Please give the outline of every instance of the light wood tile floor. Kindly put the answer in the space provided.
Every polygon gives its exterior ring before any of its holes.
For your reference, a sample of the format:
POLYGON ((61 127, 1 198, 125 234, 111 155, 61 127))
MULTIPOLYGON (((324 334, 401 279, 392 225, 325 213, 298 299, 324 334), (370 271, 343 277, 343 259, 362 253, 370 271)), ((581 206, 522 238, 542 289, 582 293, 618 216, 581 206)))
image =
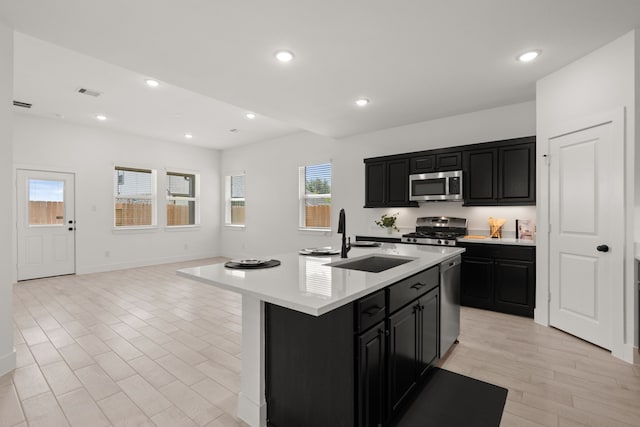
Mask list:
POLYGON ((531 319, 462 307, 460 344, 441 362, 441 367, 453 371, 509 389, 501 426, 640 426, 640 366, 625 363, 611 356, 609 352, 555 329, 537 325, 531 319))
POLYGON ((14 286, 14 315, 17 370, 0 378, 0 427, 27 426, 171 426, 246 427, 235 415, 240 379, 241 353, 241 299, 239 295, 175 276, 175 269, 224 261, 224 259, 212 259, 103 273, 61 277, 21 282, 14 286))
MULTIPOLYGON (((0 426, 193 426, 230 427, 247 426, 235 417, 241 370, 241 299, 239 295, 175 276, 175 269, 223 261, 219 258, 110 272, 21 282, 14 287, 14 322, 18 367, 13 373, 0 377, 0 426)), ((640 426, 640 367, 620 362, 605 351, 554 329, 542 327, 528 319, 462 307, 461 341, 441 364, 444 368, 510 389, 501 426, 640 426)))

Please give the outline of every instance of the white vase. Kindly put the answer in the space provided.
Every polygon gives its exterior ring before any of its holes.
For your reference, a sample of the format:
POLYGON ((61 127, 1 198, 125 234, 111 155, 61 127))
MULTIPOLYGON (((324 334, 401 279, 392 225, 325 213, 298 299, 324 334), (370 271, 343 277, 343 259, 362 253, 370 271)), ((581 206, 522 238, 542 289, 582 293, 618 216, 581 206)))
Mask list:
POLYGON ((391 228, 386 228, 387 232, 387 234, 391 234, 393 233, 393 229, 391 228))

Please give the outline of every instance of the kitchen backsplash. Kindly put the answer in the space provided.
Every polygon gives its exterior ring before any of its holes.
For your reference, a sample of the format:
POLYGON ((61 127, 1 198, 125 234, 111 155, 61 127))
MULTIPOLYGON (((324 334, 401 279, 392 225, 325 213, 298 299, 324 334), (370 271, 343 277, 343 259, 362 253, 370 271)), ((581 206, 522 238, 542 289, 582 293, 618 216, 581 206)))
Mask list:
MULTIPOLYGON (((461 202, 428 202, 421 203, 419 208, 401 208, 365 209, 368 219, 359 233, 386 235, 386 231, 376 226, 374 221, 379 219, 382 214, 398 213, 397 225, 400 231, 394 234, 400 234, 415 231, 416 218, 424 216, 445 216, 466 218, 468 222, 467 228, 470 234, 488 234, 489 230, 488 217, 503 218, 507 221, 503 228, 503 237, 515 237, 515 220, 536 220, 536 206, 499 206, 463 207, 461 202)), ((355 224, 352 228, 355 233, 355 224)))

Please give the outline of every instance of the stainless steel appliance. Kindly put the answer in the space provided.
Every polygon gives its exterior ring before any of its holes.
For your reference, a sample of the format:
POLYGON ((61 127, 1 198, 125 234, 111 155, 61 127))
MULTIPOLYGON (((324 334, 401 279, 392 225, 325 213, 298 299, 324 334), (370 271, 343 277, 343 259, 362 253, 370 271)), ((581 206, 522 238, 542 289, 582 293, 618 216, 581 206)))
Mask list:
POLYGON ((410 201, 440 201, 463 200, 463 194, 462 188, 463 178, 463 172, 460 170, 456 171, 451 171, 422 174, 413 174, 409 176, 410 201))
POLYGON ((402 237, 402 243, 410 243, 430 245, 456 246, 456 237, 464 236, 467 231, 467 220, 464 218, 448 217, 418 217, 416 224, 416 232, 405 234, 402 237))
POLYGON ((460 331, 460 285, 461 263, 461 256, 459 255, 454 258, 444 262, 440 266, 440 284, 441 306, 440 358, 444 356, 453 344, 457 341, 460 331))

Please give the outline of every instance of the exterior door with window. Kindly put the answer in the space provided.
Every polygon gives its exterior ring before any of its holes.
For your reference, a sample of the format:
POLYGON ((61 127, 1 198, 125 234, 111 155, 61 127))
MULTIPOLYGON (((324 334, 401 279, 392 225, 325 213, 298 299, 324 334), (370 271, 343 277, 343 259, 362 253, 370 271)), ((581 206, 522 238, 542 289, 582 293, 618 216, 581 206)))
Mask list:
POLYGON ((74 174, 31 170, 17 170, 17 218, 18 280, 24 280, 71 274, 75 273, 75 228, 74 174))

